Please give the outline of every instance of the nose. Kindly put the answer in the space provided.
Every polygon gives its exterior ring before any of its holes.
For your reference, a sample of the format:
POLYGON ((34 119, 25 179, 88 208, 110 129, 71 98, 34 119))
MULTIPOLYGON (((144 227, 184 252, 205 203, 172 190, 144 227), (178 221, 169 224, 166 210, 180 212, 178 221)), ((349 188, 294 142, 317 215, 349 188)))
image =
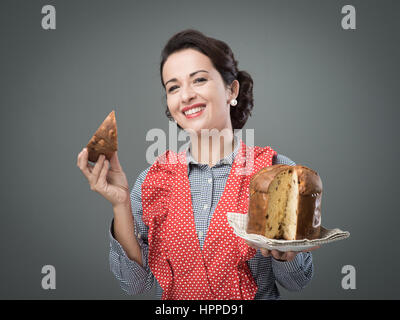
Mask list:
POLYGON ((181 92, 181 100, 183 104, 187 104, 189 102, 194 98, 196 97, 196 93, 190 85, 186 85, 182 87, 181 92))

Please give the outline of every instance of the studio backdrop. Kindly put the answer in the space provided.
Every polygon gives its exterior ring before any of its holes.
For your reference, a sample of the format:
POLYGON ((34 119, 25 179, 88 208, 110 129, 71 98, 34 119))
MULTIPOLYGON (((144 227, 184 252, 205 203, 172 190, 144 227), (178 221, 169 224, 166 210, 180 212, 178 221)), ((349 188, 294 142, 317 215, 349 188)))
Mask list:
POLYGON ((108 114, 114 109, 118 128, 118 156, 132 188, 139 174, 151 165, 146 158, 146 152, 153 142, 145 137, 155 127, 168 133, 171 122, 165 115, 165 93, 160 80, 159 68, 161 50, 170 37, 181 30, 192 28, 225 42, 232 48, 241 70, 246 70, 254 80, 254 109, 244 129, 254 129, 254 145, 270 147, 294 161, 318 171, 323 182, 322 225, 328 228, 339 228, 350 232, 350 238, 327 244, 313 252, 314 275, 311 282, 301 292, 291 292, 279 286, 282 299, 399 299, 400 280, 398 182, 400 97, 399 88, 400 26, 398 1, 313 1, 309 0, 295 1, 185 1, 25 0, 7 0, 0 3, 0 101, 2 116, 1 234, 0 299, 153 299, 154 291, 132 297, 125 293, 110 270, 109 257, 110 244, 109 231, 113 215, 112 205, 91 189, 76 164, 78 154, 108 114), (50 272, 53 276, 53 287, 46 286, 50 272))

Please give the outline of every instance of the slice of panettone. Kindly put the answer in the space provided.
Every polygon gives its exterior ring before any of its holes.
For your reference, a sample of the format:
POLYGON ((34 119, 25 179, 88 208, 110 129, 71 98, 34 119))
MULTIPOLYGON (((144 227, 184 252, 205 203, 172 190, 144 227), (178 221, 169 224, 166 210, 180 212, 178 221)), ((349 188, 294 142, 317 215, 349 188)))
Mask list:
POLYGON ((106 118, 94 134, 87 145, 88 155, 88 160, 92 162, 96 162, 101 154, 105 155, 106 159, 110 160, 114 152, 118 150, 118 142, 117 127, 114 109, 106 118))

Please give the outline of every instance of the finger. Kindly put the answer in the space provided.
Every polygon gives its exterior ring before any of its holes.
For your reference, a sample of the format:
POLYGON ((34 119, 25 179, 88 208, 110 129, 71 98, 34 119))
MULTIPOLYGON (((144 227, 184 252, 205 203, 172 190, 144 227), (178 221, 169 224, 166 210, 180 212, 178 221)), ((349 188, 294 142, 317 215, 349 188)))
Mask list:
POLYGON ((91 172, 88 167, 88 163, 87 158, 88 157, 86 148, 85 148, 78 154, 77 161, 77 165, 85 176, 88 179, 91 172))
POLYGON ((96 184, 98 180, 101 169, 102 169, 105 158, 106 157, 102 154, 101 154, 98 159, 92 171, 92 173, 90 177, 90 181, 91 185, 96 185, 96 184))
POLYGON ((271 255, 271 251, 265 248, 260 248, 260 250, 261 254, 265 257, 267 257, 271 255))
POLYGON ((94 167, 94 165, 92 165, 88 162, 86 167, 90 174, 91 175, 93 171, 94 167))
POLYGON ((110 160, 111 169, 109 170, 116 171, 122 171, 119 160, 117 151, 115 151, 112 156, 110 160))
POLYGON ((96 184, 100 189, 103 189, 106 184, 107 184, 106 179, 106 178, 108 171, 109 167, 109 163, 108 160, 106 160, 103 162, 103 166, 100 172, 98 180, 96 184))
POLYGON ((81 165, 83 161, 83 156, 84 150, 83 148, 79 154, 78 153, 77 160, 77 166, 80 167, 81 167, 81 165))
POLYGON ((274 249, 274 250, 271 251, 271 255, 276 259, 283 260, 283 257, 285 253, 274 249))
POLYGON ((87 148, 85 148, 83 149, 82 158, 83 156, 83 161, 86 165, 85 171, 90 173, 91 175, 94 168, 94 165, 90 164, 88 160, 88 152, 87 148))
POLYGON ((296 256, 298 252, 290 251, 285 253, 287 254, 286 255, 285 260, 290 261, 294 260, 294 259, 296 256))
POLYGON ((77 165, 79 168, 79 163, 80 157, 83 151, 83 150, 78 154, 77 159, 77 165))

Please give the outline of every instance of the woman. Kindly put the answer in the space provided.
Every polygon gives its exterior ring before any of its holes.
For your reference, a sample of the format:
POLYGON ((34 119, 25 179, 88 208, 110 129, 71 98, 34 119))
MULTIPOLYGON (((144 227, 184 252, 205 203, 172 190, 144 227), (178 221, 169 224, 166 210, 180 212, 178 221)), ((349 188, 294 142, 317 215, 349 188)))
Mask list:
POLYGON ((280 252, 250 247, 244 240, 234 235, 226 220, 226 211, 247 213, 248 188, 251 175, 261 168, 274 164, 296 164, 270 147, 250 147, 234 135, 234 130, 243 128, 253 108, 253 80, 247 72, 238 70, 237 63, 231 50, 224 42, 206 36, 195 30, 185 30, 173 36, 162 50, 160 69, 161 82, 166 92, 166 115, 180 128, 190 133, 190 140, 182 151, 177 154, 169 150, 161 156, 148 168, 140 174, 130 195, 128 181, 120 165, 116 151, 109 164, 102 155, 94 166, 88 164, 88 156, 85 148, 78 156, 78 165, 88 180, 92 190, 99 193, 112 203, 114 216, 110 231, 110 265, 123 290, 129 294, 139 294, 151 289, 155 282, 157 297, 165 299, 276 299, 280 297, 276 282, 289 290, 300 290, 311 280, 313 272, 311 252, 280 252), (250 153, 254 158, 254 164, 249 175, 234 174, 247 162, 242 160, 250 153))

